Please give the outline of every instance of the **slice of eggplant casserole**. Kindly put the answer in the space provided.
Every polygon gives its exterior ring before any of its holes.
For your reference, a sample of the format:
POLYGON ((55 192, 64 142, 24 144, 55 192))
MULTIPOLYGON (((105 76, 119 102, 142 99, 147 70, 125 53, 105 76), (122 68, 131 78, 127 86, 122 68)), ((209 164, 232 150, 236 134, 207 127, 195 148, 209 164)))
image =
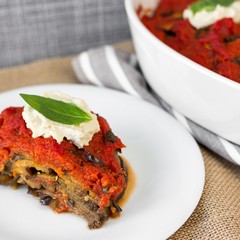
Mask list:
POLYGON ((124 146, 120 139, 114 135, 106 120, 98 115, 98 121, 100 125, 100 131, 94 135, 88 146, 81 148, 76 147, 72 142, 65 139, 59 145, 52 137, 46 138, 40 137, 32 138, 31 134, 31 130, 27 128, 22 116, 23 107, 9 107, 2 112, 0 116, 0 184, 12 186, 16 188, 20 185, 26 185, 28 188, 28 193, 39 198, 42 205, 47 205, 58 213, 69 212, 83 216, 87 221, 90 229, 100 228, 105 221, 110 217, 116 217, 122 211, 117 202, 123 196, 127 183, 127 168, 119 154, 124 146))

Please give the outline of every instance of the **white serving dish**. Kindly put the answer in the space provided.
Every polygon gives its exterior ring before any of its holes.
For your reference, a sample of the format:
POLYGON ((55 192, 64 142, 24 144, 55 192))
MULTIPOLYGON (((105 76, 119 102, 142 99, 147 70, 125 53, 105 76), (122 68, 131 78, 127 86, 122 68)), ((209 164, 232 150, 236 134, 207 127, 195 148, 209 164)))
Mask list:
POLYGON ((240 144, 240 84, 237 83, 207 69, 178 53, 156 38, 141 22, 136 14, 136 9, 141 3, 146 7, 154 8, 158 4, 159 0, 125 0, 125 5, 136 52, 139 62, 144 74, 152 88, 167 102, 179 112, 200 125, 226 139, 238 144, 240 144))

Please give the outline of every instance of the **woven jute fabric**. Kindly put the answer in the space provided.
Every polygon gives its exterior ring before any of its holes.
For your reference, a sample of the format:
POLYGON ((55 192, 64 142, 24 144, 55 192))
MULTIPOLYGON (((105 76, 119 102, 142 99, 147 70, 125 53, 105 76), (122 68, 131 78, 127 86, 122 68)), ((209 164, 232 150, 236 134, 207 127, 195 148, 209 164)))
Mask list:
MULTIPOLYGON (((193 213, 182 227, 174 234, 168 240, 203 240, 207 239, 212 240, 240 240, 240 167, 237 166, 223 159, 200 145, 205 164, 206 172, 206 180, 203 195, 198 205, 193 213)), ((49 59, 18 67, 3 69, 0 70, 0 92, 11 89, 23 86, 48 83, 78 83, 71 66, 73 56, 49 59)), ((129 51, 133 50, 131 42, 118 44, 117 47, 129 51)))
POLYGON ((201 150, 204 158, 206 171, 206 179, 204 191, 201 199, 197 207, 194 212, 188 220, 170 239, 173 240, 181 239, 196 240, 214 239, 225 240, 240 240, 240 167, 234 165, 211 152, 205 148, 201 147, 201 150))

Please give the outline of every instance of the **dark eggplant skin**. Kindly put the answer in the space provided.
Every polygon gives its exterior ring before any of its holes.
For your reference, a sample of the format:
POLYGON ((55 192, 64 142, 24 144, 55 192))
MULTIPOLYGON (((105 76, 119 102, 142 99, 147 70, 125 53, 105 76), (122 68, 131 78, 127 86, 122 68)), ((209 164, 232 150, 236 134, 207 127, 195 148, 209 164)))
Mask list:
POLYGON ((124 189, 118 196, 116 200, 114 201, 116 205, 117 203, 123 196, 126 190, 128 179, 128 170, 126 165, 122 157, 118 154, 114 155, 116 156, 116 158, 118 161, 121 167, 124 171, 126 173, 125 178, 126 187, 124 189))
POLYGON ((49 205, 51 203, 52 199, 53 198, 47 195, 40 195, 40 203, 43 205, 49 205))

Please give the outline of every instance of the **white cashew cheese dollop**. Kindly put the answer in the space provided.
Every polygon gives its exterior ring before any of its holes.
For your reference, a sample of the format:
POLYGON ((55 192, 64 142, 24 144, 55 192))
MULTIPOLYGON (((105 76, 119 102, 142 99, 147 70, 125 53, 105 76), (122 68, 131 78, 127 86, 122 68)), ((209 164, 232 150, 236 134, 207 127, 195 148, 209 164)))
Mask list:
POLYGON ((210 11, 202 10, 194 14, 189 8, 185 9, 183 13, 183 18, 188 19, 191 25, 198 29, 209 26, 220 20, 224 18, 232 18, 235 23, 239 23, 240 21, 240 1, 235 1, 230 5, 226 7, 222 6, 218 4, 214 10, 210 11))
POLYGON ((27 104, 24 108, 22 115, 27 127, 32 130, 32 137, 35 138, 42 136, 45 138, 52 137, 60 144, 63 140, 65 138, 73 142, 78 148, 82 148, 84 145, 88 145, 94 134, 100 130, 100 127, 97 118, 96 114, 92 114, 86 102, 82 100, 77 98, 73 98, 67 95, 60 92, 47 92, 42 95, 45 97, 54 99, 69 103, 73 103, 86 112, 92 117, 92 120, 82 123, 78 125, 70 125, 58 123, 48 119, 41 114, 33 108, 27 104))

